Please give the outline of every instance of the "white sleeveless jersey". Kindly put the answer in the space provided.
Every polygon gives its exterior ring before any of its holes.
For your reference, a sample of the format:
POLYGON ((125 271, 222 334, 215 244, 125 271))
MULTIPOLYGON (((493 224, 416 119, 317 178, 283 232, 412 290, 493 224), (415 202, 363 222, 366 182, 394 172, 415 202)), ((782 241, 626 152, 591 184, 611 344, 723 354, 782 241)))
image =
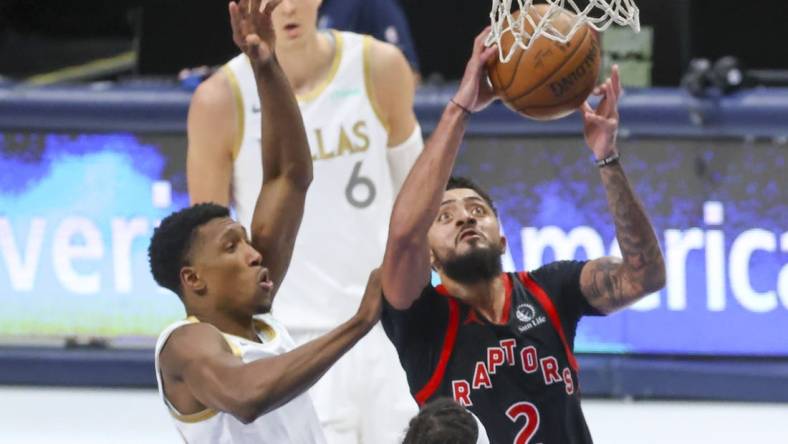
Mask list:
MULTIPOLYGON (((186 320, 171 324, 160 334, 155 351, 155 366, 159 392, 174 420, 177 429, 184 441, 190 444, 203 443, 265 443, 278 444, 283 443, 324 444, 325 440, 318 418, 309 395, 305 392, 284 405, 258 418, 250 424, 244 424, 230 414, 209 409, 197 413, 184 415, 178 412, 167 399, 164 392, 159 360, 160 353, 173 331, 184 325, 199 322, 196 318, 191 317, 186 320)), ((247 363, 260 359, 279 355, 293 349, 294 343, 284 327, 269 315, 259 315, 254 318, 262 344, 228 334, 223 334, 233 353, 247 363)))
MULTIPOLYGON (((292 331, 327 330, 348 319, 357 309, 370 271, 382 263, 390 216, 395 196, 386 154, 388 134, 370 94, 368 49, 372 41, 371 37, 345 32, 334 32, 335 58, 326 81, 310 93, 298 98, 314 162, 314 177, 306 199, 305 212, 288 272, 274 302, 273 313, 292 331)), ((241 138, 234 161, 233 190, 236 213, 241 223, 248 228, 262 181, 261 150, 261 123, 259 100, 251 66, 245 55, 240 55, 225 65, 224 70, 236 94, 241 138)))

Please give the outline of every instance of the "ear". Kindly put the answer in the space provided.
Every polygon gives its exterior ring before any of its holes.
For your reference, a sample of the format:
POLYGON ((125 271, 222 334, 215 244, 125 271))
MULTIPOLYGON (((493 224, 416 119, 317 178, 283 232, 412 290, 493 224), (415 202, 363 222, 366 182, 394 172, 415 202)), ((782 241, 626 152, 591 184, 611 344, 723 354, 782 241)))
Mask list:
POLYGON ((206 288, 206 284, 201 278, 194 267, 186 266, 180 269, 180 278, 181 284, 184 289, 188 289, 195 293, 200 294, 204 292, 206 288))
POLYGON ((503 252, 505 252, 507 248, 508 242, 506 237, 502 234, 501 235, 500 240, 502 253, 503 252))

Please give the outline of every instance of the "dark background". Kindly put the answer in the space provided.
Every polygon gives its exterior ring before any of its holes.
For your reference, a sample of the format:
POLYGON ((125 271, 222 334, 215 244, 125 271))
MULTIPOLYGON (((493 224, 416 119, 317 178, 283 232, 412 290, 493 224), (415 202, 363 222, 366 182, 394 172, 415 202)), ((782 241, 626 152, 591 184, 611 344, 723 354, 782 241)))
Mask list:
MULTIPOLYGON (((113 55, 132 49, 140 51, 136 74, 172 75, 184 67, 222 64, 236 52, 229 35, 225 0, 72 0, 60 1, 0 0, 0 75, 16 78, 113 55)), ((788 51, 784 46, 788 39, 788 27, 783 23, 788 16, 788 2, 780 0, 760 0, 753 2, 722 0, 640 0, 641 24, 654 27, 654 85, 675 86, 692 58, 707 57, 713 60, 725 55, 737 56, 746 67, 764 69, 788 69, 788 51)), ((437 73, 442 79, 455 79, 460 76, 473 36, 488 23, 490 0, 399 0, 410 22, 424 77, 437 73)))

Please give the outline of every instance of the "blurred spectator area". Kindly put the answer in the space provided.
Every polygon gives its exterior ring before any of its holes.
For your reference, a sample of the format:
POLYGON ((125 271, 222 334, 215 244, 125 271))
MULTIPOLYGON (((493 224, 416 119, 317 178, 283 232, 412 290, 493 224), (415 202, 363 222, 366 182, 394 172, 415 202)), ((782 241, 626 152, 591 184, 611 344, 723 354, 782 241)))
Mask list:
MULTIPOLYGON (((230 36, 225 0, 116 0, 110 1, 88 0, 0 0, 0 75, 18 79, 92 61, 132 54, 133 62, 123 74, 174 75, 183 67, 221 64, 235 53, 230 36)), ((639 0, 642 25, 654 28, 653 83, 658 86, 676 86, 692 57, 716 58, 730 54, 738 57, 746 67, 765 69, 788 69, 788 58, 782 57, 784 41, 788 41, 788 28, 782 22, 788 15, 788 3, 781 0, 760 0, 754 3, 707 0, 639 0)), ((453 0, 449 2, 417 0, 399 0, 409 21, 424 78, 451 80, 459 77, 475 34, 487 24, 490 2, 483 0, 453 0)))

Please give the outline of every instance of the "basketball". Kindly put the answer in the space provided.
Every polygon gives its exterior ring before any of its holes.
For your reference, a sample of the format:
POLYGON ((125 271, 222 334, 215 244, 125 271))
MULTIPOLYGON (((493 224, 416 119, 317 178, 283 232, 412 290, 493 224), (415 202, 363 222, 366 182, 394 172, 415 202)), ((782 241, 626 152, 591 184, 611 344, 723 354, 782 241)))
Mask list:
MULTIPOLYGON (((552 120, 561 118, 570 114, 580 106, 594 89, 600 71, 600 48, 597 33, 587 25, 582 25, 567 43, 562 43, 551 40, 542 35, 537 38, 527 50, 517 48, 509 62, 503 63, 495 56, 487 65, 489 78, 496 93, 508 107, 524 116, 537 120, 552 120)), ((562 33, 570 31, 576 19, 575 15, 563 9, 550 20, 550 25, 562 33)), ((538 23, 549 8, 548 5, 535 5, 528 11, 534 23, 538 23)), ((511 33, 506 33, 501 40, 501 48, 505 55, 514 43, 514 39, 511 33)), ((525 29, 530 33, 534 27, 527 18, 524 22, 525 29)), ((512 15, 517 17, 521 11, 517 11, 512 15)))

